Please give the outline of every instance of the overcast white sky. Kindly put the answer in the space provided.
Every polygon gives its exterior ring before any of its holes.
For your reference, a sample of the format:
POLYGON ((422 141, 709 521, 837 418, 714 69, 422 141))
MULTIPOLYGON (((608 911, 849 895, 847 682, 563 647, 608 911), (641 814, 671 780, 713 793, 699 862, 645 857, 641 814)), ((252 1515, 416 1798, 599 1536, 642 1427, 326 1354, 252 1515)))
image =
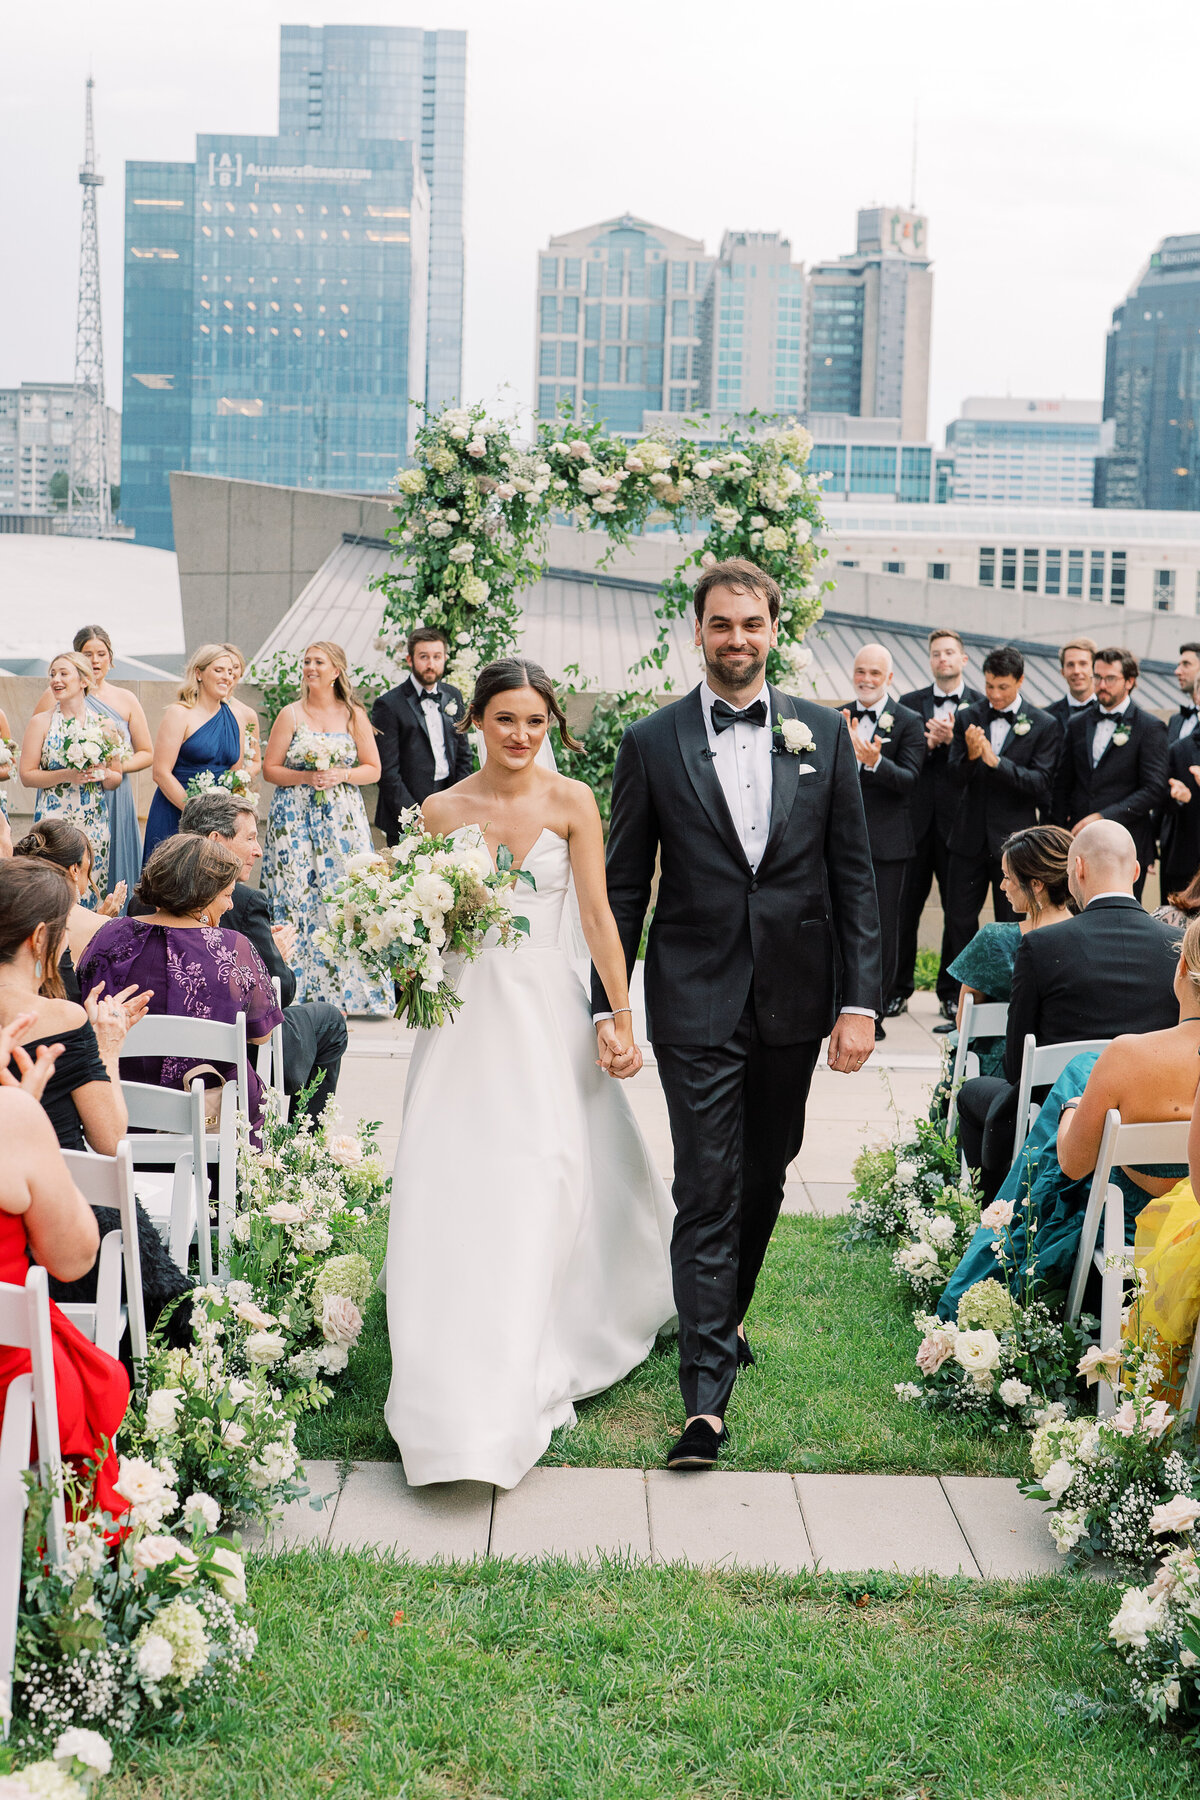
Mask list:
POLYGON ((123 165, 126 159, 192 159, 196 131, 275 132, 279 23, 374 22, 468 29, 466 398, 492 398, 505 382, 523 402, 531 396, 535 253, 549 235, 628 210, 717 245, 723 226, 783 230, 804 261, 852 250, 856 207, 908 201, 914 101, 920 109, 919 206, 928 213, 936 272, 930 424, 938 439, 966 394, 1100 395, 1107 319, 1161 235, 1200 229, 1195 77, 1200 46, 1197 0, 1158 0, 1140 11, 1113 0, 906 0, 674 0, 608 0, 600 6, 563 0, 321 0, 302 6, 271 0, 100 0, 6 6, 0 60, 0 385, 72 376, 84 79, 96 75, 107 374, 110 401, 120 402, 123 165))

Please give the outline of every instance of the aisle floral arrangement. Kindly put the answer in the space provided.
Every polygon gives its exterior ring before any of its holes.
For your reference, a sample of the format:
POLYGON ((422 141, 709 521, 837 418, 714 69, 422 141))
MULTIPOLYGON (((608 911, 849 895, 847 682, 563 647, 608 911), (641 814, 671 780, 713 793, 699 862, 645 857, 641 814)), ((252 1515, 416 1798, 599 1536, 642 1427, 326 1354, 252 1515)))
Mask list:
POLYGON ((947 1139, 939 1125, 920 1117, 891 1144, 862 1150, 852 1166, 853 1184, 850 1190, 850 1233, 852 1240, 879 1242, 917 1233, 922 1219, 949 1209, 965 1223, 971 1190, 962 1180, 959 1153, 955 1140, 947 1139))
POLYGON ((1082 1332, 1056 1318, 1049 1306, 1033 1297, 1019 1305, 1002 1282, 989 1278, 968 1288, 960 1300, 956 1320, 947 1322, 919 1314, 913 1320, 922 1335, 915 1359, 920 1381, 898 1385, 898 1396, 931 1410, 969 1415, 988 1428, 1001 1433, 1032 1427, 1048 1405, 1059 1409, 1055 1416, 1066 1417, 1076 1409, 1079 1394, 1075 1367, 1087 1339, 1082 1332))
POLYGON ((15 1756, 11 1748, 0 1747, 0 1800, 86 1800, 110 1769, 113 1750, 100 1732, 83 1728, 70 1728, 60 1734, 50 1755, 17 1769, 15 1756))
POLYGON ((1178 1534, 1186 1540, 1167 1554, 1149 1585, 1127 1587, 1109 1627, 1109 1638, 1128 1669, 1132 1699, 1153 1721, 1184 1727, 1184 1745, 1200 1749, 1200 1569, 1194 1533, 1200 1513, 1200 1501, 1181 1494, 1151 1513, 1150 1528, 1155 1535, 1178 1534))
POLYGON ((454 957, 460 965, 476 959, 487 942, 513 947, 528 930, 528 922, 514 911, 514 889, 519 881, 535 886, 531 873, 514 868, 511 852, 501 845, 494 864, 481 830, 472 826, 452 839, 424 831, 416 807, 401 814, 402 837, 388 853, 365 852, 349 859, 329 905, 325 942, 333 954, 358 953, 381 978, 395 977, 398 1016, 419 1029, 442 1025, 462 1005, 454 987, 454 957))

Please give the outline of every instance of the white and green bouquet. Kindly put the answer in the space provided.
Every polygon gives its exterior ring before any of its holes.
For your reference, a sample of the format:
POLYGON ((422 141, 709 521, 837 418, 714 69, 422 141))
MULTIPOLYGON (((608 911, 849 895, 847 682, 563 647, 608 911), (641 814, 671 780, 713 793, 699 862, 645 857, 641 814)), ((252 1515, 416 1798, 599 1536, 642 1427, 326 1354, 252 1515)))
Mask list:
POLYGON ((17 1768, 13 1748, 0 1746, 0 1800, 85 1800, 111 1768, 112 1750, 106 1738, 97 1731, 75 1727, 62 1732, 54 1744, 51 1755, 17 1768))
POLYGON ((852 1240, 883 1241, 914 1233, 914 1211, 933 1213, 943 1205, 947 1190, 962 1192, 960 1160, 956 1142, 947 1140, 939 1126, 926 1119, 918 1119, 891 1144, 861 1151, 853 1166, 854 1184, 850 1191, 850 1233, 852 1240))
POLYGON ((515 868, 511 851, 501 845, 494 864, 480 828, 473 826, 457 833, 454 840, 426 832, 415 807, 402 814, 403 836, 389 853, 365 852, 349 858, 329 906, 324 943, 334 956, 356 953, 382 978, 394 977, 397 995, 396 1016, 421 1029, 443 1025, 462 1004, 454 985, 455 965, 475 960, 486 946, 513 946, 529 931, 528 921, 515 913, 514 890, 519 880, 535 886, 531 873, 515 868))
POLYGON ((1182 1493, 1154 1509, 1150 1516, 1150 1531, 1154 1536, 1180 1535, 1185 1541, 1168 1552, 1149 1585, 1127 1587, 1109 1627, 1109 1638, 1129 1670, 1131 1698, 1154 1721, 1184 1726, 1184 1746, 1194 1749, 1200 1746, 1200 1569, 1194 1533, 1200 1502, 1182 1493))
MULTIPOLYGON (((1200 1500, 1200 1471, 1193 1448, 1184 1444, 1177 1432, 1177 1417, 1165 1401, 1153 1398, 1153 1384, 1161 1377, 1157 1363, 1139 1344, 1090 1349, 1081 1359, 1078 1370, 1092 1385, 1105 1378, 1127 1395, 1115 1413, 1108 1418, 1066 1418, 1065 1409, 1050 1407, 1038 1424, 1029 1447, 1034 1477, 1022 1490, 1047 1504, 1049 1528, 1059 1550, 1071 1562, 1109 1556, 1125 1570, 1140 1571, 1162 1552, 1167 1531, 1162 1522, 1168 1503, 1200 1500)), ((1177 1508, 1171 1533, 1184 1529, 1177 1508)))
POLYGON ((19 749, 17 744, 14 740, 0 735, 0 779, 10 778, 17 769, 19 758, 19 749))
MULTIPOLYGON (((100 1775, 108 1771, 99 1729, 125 1734, 151 1712, 177 1708, 230 1683, 254 1654, 257 1645, 238 1540, 216 1534, 220 1508, 214 1497, 197 1490, 182 1501, 144 1461, 121 1457, 116 1491, 130 1501, 130 1510, 115 1521, 105 1512, 88 1510, 81 1490, 70 1485, 65 1559, 56 1565, 44 1553, 49 1497, 30 1474, 14 1687, 17 1742, 37 1744, 57 1736, 55 1761, 70 1754, 100 1775)), ((47 1786, 32 1789, 37 1794, 66 1791, 47 1786)))
POLYGON ((294 734, 287 753, 288 766, 313 771, 325 771, 354 766, 358 760, 357 746, 352 743, 334 742, 331 734, 301 728, 294 734))
POLYGON ((124 740, 114 727, 94 713, 86 713, 83 717, 65 716, 60 751, 63 767, 73 771, 103 770, 106 764, 124 748, 124 740))
POLYGON ((189 800, 217 788, 228 792, 238 798, 243 798, 253 803, 257 803, 257 797, 245 772, 239 769, 231 769, 218 774, 210 770, 203 770, 189 780, 185 792, 189 800))

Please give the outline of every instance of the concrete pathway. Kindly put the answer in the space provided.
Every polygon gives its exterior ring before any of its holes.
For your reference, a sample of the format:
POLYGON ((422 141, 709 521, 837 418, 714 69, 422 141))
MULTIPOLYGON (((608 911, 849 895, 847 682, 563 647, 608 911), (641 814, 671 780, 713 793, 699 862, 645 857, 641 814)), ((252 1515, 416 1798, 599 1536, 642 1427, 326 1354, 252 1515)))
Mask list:
MULTIPOLYGON (((467 1481, 412 1490, 397 1463, 357 1463, 342 1472, 333 1462, 308 1464, 311 1495, 327 1497, 319 1512, 305 1500, 287 1507, 264 1547, 275 1552, 301 1547, 347 1550, 373 1549, 418 1563, 485 1558, 535 1559, 559 1555, 595 1564, 602 1555, 705 1568, 732 1567, 795 1572, 813 1569, 1020 1578, 1061 1569, 1039 1505, 1020 1496, 1016 1481, 995 1478, 726 1472, 680 1475, 661 1470, 534 1468, 513 1491, 467 1481)), ((252 1544, 263 1547, 262 1533, 253 1533, 252 1544)))

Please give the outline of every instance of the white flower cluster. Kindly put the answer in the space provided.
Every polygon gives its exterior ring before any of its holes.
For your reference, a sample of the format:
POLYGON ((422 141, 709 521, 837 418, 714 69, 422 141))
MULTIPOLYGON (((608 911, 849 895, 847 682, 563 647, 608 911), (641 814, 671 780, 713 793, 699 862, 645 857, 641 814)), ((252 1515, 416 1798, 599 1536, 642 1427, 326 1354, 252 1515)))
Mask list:
POLYGON ((302 728, 294 734, 287 753, 287 758, 290 766, 316 771, 327 771, 340 767, 351 766, 357 759, 357 750, 353 745, 334 741, 330 734, 302 728))
POLYGON ((1170 1719, 1195 1721, 1200 1714, 1200 1570, 1193 1533, 1200 1506, 1192 1497, 1180 1494, 1151 1513, 1150 1529, 1160 1535, 1168 1532, 1187 1534, 1185 1543, 1167 1554, 1149 1585, 1127 1587, 1109 1627, 1109 1638, 1129 1669, 1132 1698, 1151 1719, 1164 1724, 1170 1719))
POLYGON ((103 767, 122 747, 122 739, 111 725, 105 723, 98 715, 89 713, 78 719, 69 715, 65 718, 61 741, 61 754, 64 766, 76 772, 103 767))
POLYGON ((0 1778, 0 1800, 83 1800, 92 1784, 108 1774, 112 1761, 112 1750, 106 1738, 97 1731, 72 1726, 61 1733, 55 1742, 51 1758, 28 1764, 22 1769, 0 1778))
POLYGON ((936 1298, 955 1269, 976 1227, 979 1214, 970 1187, 963 1188, 947 1185, 940 1189, 932 1209, 918 1202, 909 1206, 906 1224, 911 1236, 892 1254, 893 1271, 908 1285, 923 1304, 928 1305, 936 1298))

